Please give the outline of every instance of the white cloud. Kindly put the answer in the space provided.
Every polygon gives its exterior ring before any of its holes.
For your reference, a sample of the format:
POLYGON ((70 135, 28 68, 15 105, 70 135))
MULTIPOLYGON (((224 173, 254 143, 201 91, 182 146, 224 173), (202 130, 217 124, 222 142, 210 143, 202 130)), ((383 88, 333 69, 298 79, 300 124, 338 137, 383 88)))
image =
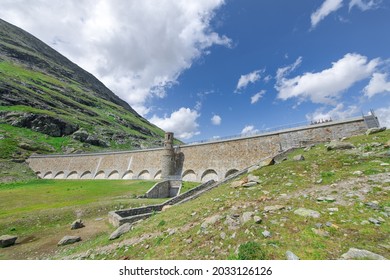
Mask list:
POLYGON ((383 127, 384 126, 388 128, 390 128, 390 105, 389 107, 385 107, 375 110, 375 115, 378 117, 380 125, 383 127))
POLYGON ((161 118, 154 115, 149 121, 166 131, 174 132, 175 137, 186 140, 191 138, 196 135, 199 135, 200 133, 198 130, 199 125, 197 122, 197 120, 200 115, 197 111, 182 107, 177 111, 173 112, 170 116, 164 116, 164 118, 161 118))
POLYGON ((334 12, 341 8, 343 4, 343 0, 325 0, 322 4, 311 16, 311 24, 312 28, 315 28, 318 24, 321 21, 327 16, 333 12, 334 12))
POLYGON ((251 97, 251 104, 254 104, 258 102, 263 96, 266 92, 265 90, 261 90, 261 91, 257 93, 251 97))
POLYGON ((374 9, 378 8, 381 2, 381 0, 351 0, 349 4, 349 10, 356 6, 357 7, 363 11, 368 11, 366 10, 374 9))
POLYGON ((248 135, 255 134, 259 132, 253 125, 246 125, 241 132, 242 135, 248 135))
POLYGON ((318 109, 313 113, 307 114, 306 117, 307 120, 310 121, 333 120, 337 120, 349 118, 355 116, 360 112, 359 107, 355 106, 355 105, 345 108, 344 104, 341 103, 337 105, 337 106, 330 110, 328 110, 324 107, 318 109))
POLYGON ((160 98, 165 96, 165 89, 175 84, 180 74, 191 66, 194 61, 204 55, 212 45, 231 46, 231 40, 225 36, 220 35, 213 31, 210 23, 215 11, 224 4, 224 0, 203 0, 199 1, 173 0, 160 1, 148 0, 139 1, 135 0, 121 1, 91 0, 50 0, 37 0, 33 1, 23 0, 1 0, 0 17, 30 32, 53 47, 79 65, 96 76, 118 95, 143 114, 148 112, 147 104, 150 99, 154 97, 160 98))
POLYGON ((261 70, 257 70, 245 75, 241 75, 241 76, 237 84, 236 90, 235 91, 237 92, 246 87, 251 83, 254 83, 260 79, 260 73, 263 71, 261 70))
POLYGON ((369 83, 363 90, 366 96, 370 98, 377 94, 384 93, 390 93, 390 82, 386 80, 388 75, 385 73, 374 73, 369 83))
POLYGON ((275 87, 278 91, 278 98, 284 100, 292 98, 299 98, 301 101, 310 100, 314 103, 330 104, 335 105, 337 100, 341 97, 342 93, 357 82, 370 77, 380 63, 380 59, 374 59, 370 61, 364 56, 354 53, 349 53, 336 62, 332 63, 332 67, 316 73, 311 73, 309 72, 291 79, 285 78, 285 72, 281 75, 277 74, 277 82, 275 87))
POLYGON ((301 65, 302 61, 302 57, 298 57, 296 61, 292 64, 285 67, 281 68, 278 69, 276 75, 276 80, 278 81, 282 79, 286 76, 292 72, 301 65))
POLYGON ((220 125, 222 120, 220 116, 218 115, 214 115, 211 119, 212 124, 215 125, 220 125))

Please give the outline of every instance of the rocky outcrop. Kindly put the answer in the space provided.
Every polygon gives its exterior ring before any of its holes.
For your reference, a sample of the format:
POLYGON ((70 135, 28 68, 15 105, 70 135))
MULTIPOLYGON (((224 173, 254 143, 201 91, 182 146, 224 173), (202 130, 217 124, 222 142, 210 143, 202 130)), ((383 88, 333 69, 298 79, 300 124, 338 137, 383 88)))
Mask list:
POLYGON ((7 235, 2 235, 4 236, 0 236, 0 248, 2 248, 12 246, 14 245, 16 240, 19 237, 15 236, 7 235))
POLYGON ((355 248, 350 248, 347 253, 343 254, 341 257, 342 259, 347 260, 385 260, 387 259, 378 254, 365 250, 363 250, 355 248))

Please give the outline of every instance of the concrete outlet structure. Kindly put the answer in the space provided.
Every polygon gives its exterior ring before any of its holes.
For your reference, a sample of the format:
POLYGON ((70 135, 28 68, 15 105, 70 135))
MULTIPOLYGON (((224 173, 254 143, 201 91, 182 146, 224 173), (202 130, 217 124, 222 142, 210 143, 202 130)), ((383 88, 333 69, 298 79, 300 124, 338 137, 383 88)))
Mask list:
POLYGON ((373 115, 352 118, 347 120, 327 122, 246 137, 241 137, 225 140, 179 146, 175 147, 173 143, 173 133, 166 133, 164 148, 132 151, 85 154, 55 155, 33 155, 28 160, 29 165, 39 178, 48 179, 149 179, 178 180, 204 182, 211 180, 219 181, 240 170, 257 163, 259 159, 274 155, 293 147, 300 147, 308 145, 362 134, 369 128, 379 126, 377 118, 373 115))

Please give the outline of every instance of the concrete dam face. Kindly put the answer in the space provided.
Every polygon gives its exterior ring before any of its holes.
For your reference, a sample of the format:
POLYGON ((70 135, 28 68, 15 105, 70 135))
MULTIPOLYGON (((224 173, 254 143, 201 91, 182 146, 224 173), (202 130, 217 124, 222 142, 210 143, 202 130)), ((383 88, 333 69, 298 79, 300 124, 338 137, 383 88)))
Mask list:
POLYGON ((373 115, 339 121, 335 121, 316 124, 252 136, 210 142, 179 146, 173 146, 173 133, 167 133, 165 137, 165 143, 163 148, 132 151, 85 154, 57 155, 33 155, 27 161, 31 169, 42 179, 165 179, 189 181, 204 182, 211 180, 219 181, 240 170, 257 163, 260 159, 271 156, 294 147, 300 147, 356 135, 362 134, 369 128, 379 126, 377 118, 373 115))

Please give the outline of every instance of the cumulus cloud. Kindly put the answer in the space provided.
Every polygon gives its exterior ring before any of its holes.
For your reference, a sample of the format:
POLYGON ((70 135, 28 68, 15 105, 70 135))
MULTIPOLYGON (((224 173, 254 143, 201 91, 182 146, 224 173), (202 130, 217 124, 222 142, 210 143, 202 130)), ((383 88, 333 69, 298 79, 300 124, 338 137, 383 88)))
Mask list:
POLYGON ((330 14, 336 11, 341 8, 343 4, 343 0, 325 0, 322 4, 311 16, 311 24, 312 28, 315 28, 318 24, 321 21, 330 14))
POLYGON ((250 83, 254 83, 260 79, 261 78, 260 73, 263 71, 261 70, 257 70, 245 75, 241 75, 241 76, 237 84, 236 89, 235 91, 238 92, 243 89, 247 87, 250 83))
POLYGON ((296 61, 292 64, 285 67, 279 68, 277 71, 276 76, 276 80, 279 81, 283 79, 284 77, 288 75, 301 65, 302 61, 302 57, 298 57, 296 61))
POLYGON ((166 131, 174 132, 175 136, 176 137, 184 140, 189 139, 196 135, 199 135, 200 133, 198 130, 199 124, 196 122, 200 115, 197 111, 182 107, 177 111, 173 112, 170 116, 165 116, 161 118, 154 115, 149 121, 166 131))
POLYGON ((220 125, 222 120, 220 116, 218 115, 214 115, 211 119, 212 124, 215 125, 220 125))
POLYGON ((256 128, 252 125, 246 125, 241 132, 242 135, 248 135, 255 134, 259 132, 259 130, 255 129, 256 128))
POLYGON ((380 59, 367 60, 368 58, 359 54, 353 53, 348 53, 341 59, 333 63, 331 68, 326 69, 320 72, 312 73, 309 72, 299 76, 289 79, 285 77, 286 71, 281 74, 277 73, 277 82, 275 86, 278 92, 278 98, 284 100, 292 98, 299 98, 301 101, 310 100, 314 103, 318 103, 335 105, 337 100, 341 97, 342 93, 357 82, 368 78, 373 74, 380 63, 380 59))
POLYGON ((384 127, 390 128, 390 106, 386 107, 380 108, 376 110, 375 109, 375 113, 379 120, 381 126, 386 126, 384 127))
POLYGON ((318 109, 314 112, 306 115, 306 119, 309 121, 332 120, 337 120, 349 118, 357 115, 360 111, 359 112, 359 107, 355 105, 349 106, 345 108, 344 104, 341 103, 332 109, 328 111, 326 107, 322 107, 318 109))
POLYGON ((58 0, 37 0, 33 1, 23 0, 1 0, 0 17, 28 31, 47 43, 82 67, 96 76, 118 95, 125 100, 142 114, 149 112, 147 105, 149 100, 154 97, 160 98, 165 96, 165 90, 177 82, 179 75, 191 66, 194 61, 206 53, 208 48, 214 45, 230 46, 230 39, 213 31, 210 22, 216 10, 224 4, 224 0, 202 0, 198 1, 176 0, 156 1, 152 0, 136 1, 138 0, 118 1, 94 0, 70 0, 66 1, 58 0))
POLYGON ((367 0, 369 1, 361 0, 351 0, 349 4, 349 10, 356 6, 357 7, 363 11, 368 11, 366 10, 374 9, 378 8, 381 2, 381 0, 367 0))
POLYGON ((261 91, 257 93, 251 97, 251 104, 254 104, 258 102, 263 96, 266 92, 265 90, 261 90, 261 91))
POLYGON ((374 73, 369 83, 363 90, 364 94, 370 98, 377 94, 384 93, 390 93, 390 83, 387 79, 388 74, 384 73, 374 73))

